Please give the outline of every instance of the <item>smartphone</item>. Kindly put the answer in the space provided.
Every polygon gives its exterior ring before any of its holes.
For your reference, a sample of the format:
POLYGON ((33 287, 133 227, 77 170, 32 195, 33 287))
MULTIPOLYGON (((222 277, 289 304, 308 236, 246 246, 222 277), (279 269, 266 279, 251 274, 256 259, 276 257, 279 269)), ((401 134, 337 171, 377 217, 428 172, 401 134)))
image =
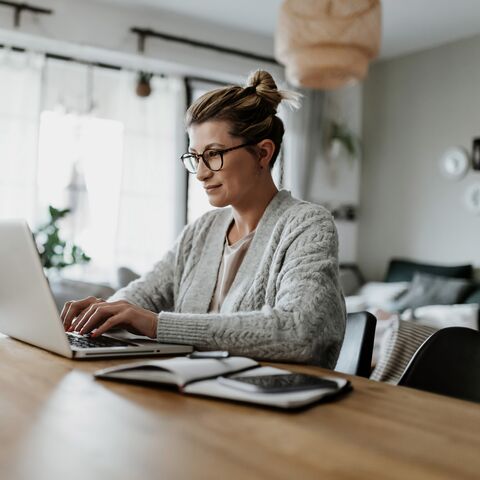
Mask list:
POLYGON ((307 390, 323 388, 338 389, 338 384, 334 381, 311 375, 296 373, 288 374, 265 375, 251 376, 219 377, 218 381, 224 385, 228 386, 252 393, 283 393, 295 391, 307 390))

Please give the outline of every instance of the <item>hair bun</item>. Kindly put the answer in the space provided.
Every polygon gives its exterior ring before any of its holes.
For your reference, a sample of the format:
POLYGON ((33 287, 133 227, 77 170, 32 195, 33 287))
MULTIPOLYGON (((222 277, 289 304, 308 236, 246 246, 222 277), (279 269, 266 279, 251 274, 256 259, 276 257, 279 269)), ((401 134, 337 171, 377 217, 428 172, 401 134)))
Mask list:
POLYGON ((256 94, 269 103, 274 111, 275 113, 278 107, 278 106, 284 99, 288 105, 293 108, 299 108, 300 102, 301 94, 295 92, 279 90, 273 78, 270 73, 264 70, 256 70, 250 74, 246 82, 246 88, 250 87, 254 89, 256 94))

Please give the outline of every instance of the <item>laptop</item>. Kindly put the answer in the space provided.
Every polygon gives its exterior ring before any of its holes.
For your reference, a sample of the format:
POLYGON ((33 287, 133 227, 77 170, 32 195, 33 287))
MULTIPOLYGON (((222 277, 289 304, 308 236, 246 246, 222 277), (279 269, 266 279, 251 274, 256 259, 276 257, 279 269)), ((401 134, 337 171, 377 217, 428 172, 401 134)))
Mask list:
POLYGON ((0 332, 19 340, 69 358, 78 359, 88 359, 104 357, 115 357, 185 354, 193 350, 192 346, 168 344, 161 344, 147 337, 138 337, 128 334, 105 334, 95 339, 65 332, 60 316, 42 266, 32 233, 24 220, 0 221, 0 332))

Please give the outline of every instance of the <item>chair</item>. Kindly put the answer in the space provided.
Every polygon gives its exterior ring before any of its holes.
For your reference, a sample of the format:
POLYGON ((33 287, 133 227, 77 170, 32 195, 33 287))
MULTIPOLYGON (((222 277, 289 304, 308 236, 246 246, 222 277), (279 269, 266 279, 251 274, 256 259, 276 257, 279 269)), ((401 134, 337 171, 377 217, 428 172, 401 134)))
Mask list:
POLYGON ((480 332, 465 327, 448 327, 436 332, 422 344, 407 367, 399 382, 400 385, 472 401, 480 402, 480 332))
POLYGON ((336 366, 335 371, 369 378, 371 370, 371 364, 376 323, 376 319, 370 312, 358 312, 347 314, 347 319, 344 339, 336 366))

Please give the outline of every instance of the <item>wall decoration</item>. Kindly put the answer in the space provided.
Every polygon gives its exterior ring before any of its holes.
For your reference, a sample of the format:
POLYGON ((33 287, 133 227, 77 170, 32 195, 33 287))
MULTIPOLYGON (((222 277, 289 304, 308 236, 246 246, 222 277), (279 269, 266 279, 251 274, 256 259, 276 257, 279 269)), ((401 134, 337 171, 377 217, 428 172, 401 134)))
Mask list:
POLYGON ((470 162, 470 158, 467 150, 462 147, 453 147, 444 152, 440 160, 440 169, 445 178, 453 180, 459 180, 465 176, 469 168, 470 162))
POLYGON ((465 203, 468 210, 472 213, 476 215, 480 215, 480 182, 476 182, 478 183, 471 184, 467 189, 465 193, 465 203))
POLYGON ((473 170, 478 171, 480 171, 480 137, 476 137, 478 138, 474 138, 473 142, 472 151, 472 166, 473 170))

